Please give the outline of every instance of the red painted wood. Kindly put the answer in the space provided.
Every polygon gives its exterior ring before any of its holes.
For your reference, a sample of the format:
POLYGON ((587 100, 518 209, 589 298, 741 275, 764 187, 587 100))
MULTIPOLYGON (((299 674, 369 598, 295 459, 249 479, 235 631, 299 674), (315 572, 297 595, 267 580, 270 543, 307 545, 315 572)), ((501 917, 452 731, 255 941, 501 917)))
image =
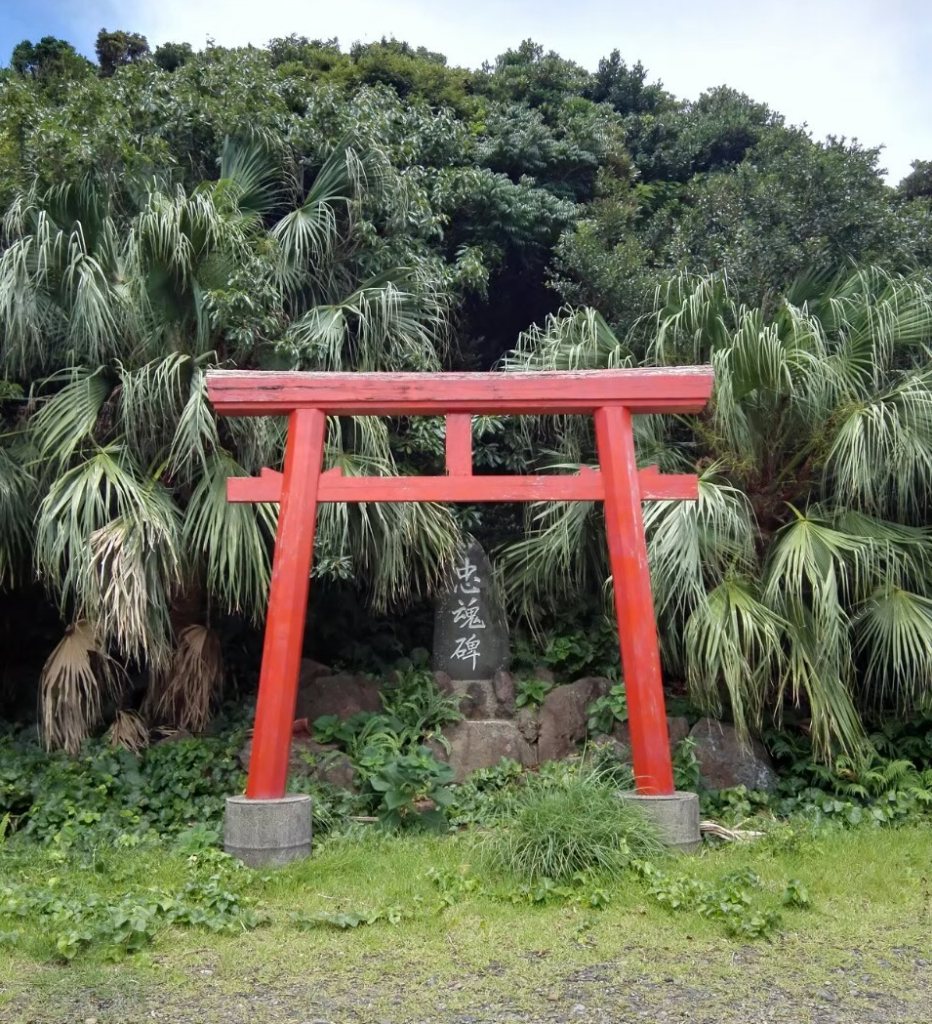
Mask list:
POLYGON ((713 375, 710 367, 670 367, 566 372, 485 373, 315 373, 267 371, 207 371, 208 396, 218 412, 230 415, 284 414, 296 408, 317 408, 334 415, 436 415, 449 413, 540 414, 590 413, 602 406, 624 405, 639 413, 698 412, 704 407, 712 391, 713 375))
POLYGON ((673 775, 666 720, 659 653, 642 515, 639 476, 637 469, 630 411, 623 408, 602 408, 595 412, 596 436, 605 491, 605 521, 629 714, 630 737, 637 791, 646 795, 666 795, 674 792, 673 775))
MULTIPOLYGON (((604 492, 601 474, 583 466, 578 475, 525 476, 415 477, 345 477, 330 470, 321 475, 317 502, 389 502, 418 501, 478 503, 483 502, 555 500, 602 501, 604 492)), ((696 475, 660 474, 655 466, 640 470, 638 476, 641 500, 695 500, 698 496, 698 481, 696 475)), ((227 480, 227 497, 232 502, 278 502, 282 498, 283 474, 265 468, 259 478, 235 477, 227 480)))
POLYGON ((283 490, 283 473, 267 468, 262 468, 259 477, 231 477, 227 479, 227 499, 231 502, 280 502, 283 490))
POLYGON ((472 450, 472 417, 468 414, 448 414, 446 418, 445 451, 446 458, 445 462, 448 475, 471 476, 473 467, 472 450))
POLYGON ((642 499, 695 499, 699 492, 696 476, 660 474, 657 467, 636 471, 631 413, 698 412, 712 393, 713 372, 708 366, 657 369, 509 374, 327 374, 209 371, 208 394, 218 412, 234 415, 291 415, 284 474, 265 468, 259 477, 228 480, 228 498, 233 501, 281 502, 280 514, 247 795, 254 799, 275 798, 284 794, 313 551, 317 503, 322 502, 399 501, 475 502, 480 501, 603 500, 630 714, 631 739, 637 787, 644 794, 665 794, 674 791, 641 507, 642 499), (595 414, 601 473, 584 466, 576 476, 472 477, 471 414, 595 414), (338 468, 320 473, 327 415, 445 415, 447 416, 446 476, 406 478, 344 477, 338 468))
POLYGON ((301 409, 291 413, 286 448, 281 502, 270 590, 252 750, 246 795, 253 800, 283 797, 286 784, 313 554, 318 486, 321 473, 326 425, 326 415, 320 410, 301 409))

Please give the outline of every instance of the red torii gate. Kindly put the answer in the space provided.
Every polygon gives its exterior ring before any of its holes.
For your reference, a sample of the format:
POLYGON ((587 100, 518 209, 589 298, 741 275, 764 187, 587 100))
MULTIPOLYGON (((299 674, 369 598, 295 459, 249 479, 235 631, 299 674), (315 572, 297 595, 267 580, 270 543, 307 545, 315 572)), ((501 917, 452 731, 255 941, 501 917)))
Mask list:
POLYGON ((629 714, 631 744, 637 792, 650 797, 674 793, 658 646, 641 507, 642 500, 697 499, 698 483, 696 475, 664 475, 655 467, 637 470, 631 415, 639 413, 698 413, 710 398, 714 375, 710 367, 507 373, 337 373, 208 371, 207 395, 218 413, 237 416, 288 415, 289 421, 283 473, 264 468, 258 478, 229 478, 228 499, 235 502, 280 502, 251 760, 246 795, 251 800, 275 800, 285 793, 313 555, 317 505, 321 502, 466 502, 564 500, 604 501, 607 537, 629 714), (550 415, 583 414, 594 416, 600 471, 583 467, 577 475, 527 476, 473 476, 471 418, 475 414, 550 415), (398 477, 343 477, 339 469, 322 472, 327 415, 446 416, 446 476, 398 477))

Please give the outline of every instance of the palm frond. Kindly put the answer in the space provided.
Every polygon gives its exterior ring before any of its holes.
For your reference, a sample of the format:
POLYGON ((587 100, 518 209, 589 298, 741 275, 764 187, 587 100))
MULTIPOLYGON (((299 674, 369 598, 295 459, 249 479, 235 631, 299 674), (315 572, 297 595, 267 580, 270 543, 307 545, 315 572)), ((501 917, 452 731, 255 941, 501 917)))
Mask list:
POLYGON ((43 459, 57 472, 68 465, 75 454, 85 442, 91 440, 103 407, 112 391, 113 381, 108 372, 75 366, 46 380, 46 384, 53 384, 65 379, 65 385, 48 399, 30 422, 29 426, 32 439, 43 459))
POLYGON ((736 727, 747 736, 749 729, 760 726, 764 704, 772 678, 778 678, 786 672, 782 642, 787 625, 784 620, 763 602, 750 580, 730 576, 700 598, 689 617, 686 627, 688 678, 691 698, 698 704, 717 712, 721 710, 721 686, 727 692, 736 727))
POLYGON ((842 410, 825 466, 838 500, 876 514, 893 513, 921 518, 932 493, 932 377, 927 373, 909 376, 893 389, 842 410))
POLYGON ((497 556, 497 569, 507 601, 524 616, 533 620, 540 609, 550 601, 556 604, 576 596, 597 580, 604 580, 606 561, 601 509, 594 502, 546 502, 529 505, 527 516, 529 528, 526 538, 506 547, 497 556))
POLYGON ((48 749, 62 749, 71 754, 78 754, 82 744, 100 722, 103 699, 118 688, 118 668, 106 651, 92 626, 87 621, 79 621, 67 627, 64 636, 46 661, 40 679, 40 712, 43 741, 48 749))
POLYGON ((925 586, 932 577, 932 529, 910 526, 877 518, 850 508, 842 507, 834 512, 831 520, 833 528, 845 533, 864 545, 861 578, 853 595, 853 601, 861 601, 880 585, 892 585, 908 589, 925 586))
POLYGON ((351 366, 359 371, 398 370, 428 370, 440 368, 439 355, 446 342, 448 314, 443 294, 431 280, 423 278, 416 270, 395 269, 371 278, 339 303, 315 306, 292 323, 287 337, 280 347, 290 358, 296 369, 341 370, 351 366))
POLYGON ((103 638, 112 639, 128 657, 158 659, 162 656, 171 595, 180 583, 182 561, 180 555, 180 515, 163 485, 141 473, 121 447, 101 448, 55 480, 39 508, 36 535, 36 562, 48 583, 58 591, 62 607, 72 606, 93 622, 103 638))
POLYGON ((223 683, 223 660, 219 639, 213 631, 203 625, 192 625, 181 631, 166 680, 160 691, 156 714, 162 720, 195 733, 203 731, 209 722, 212 705, 219 699, 223 683))
POLYGON ((134 712, 121 709, 117 711, 114 721, 107 732, 107 740, 112 747, 118 747, 138 753, 145 749, 149 744, 149 729, 141 716, 134 712))
POLYGON ((282 197, 281 180, 281 155, 271 151, 269 145, 275 141, 274 137, 246 142, 226 138, 222 147, 220 158, 220 179, 211 185, 215 201, 239 214, 260 217, 270 212, 282 197))
POLYGON ((814 752, 823 759, 830 759, 837 745, 850 752, 862 751, 865 741, 864 727, 853 698, 849 642, 839 643, 826 636, 824 621, 818 621, 804 608, 788 626, 786 651, 787 671, 777 682, 773 697, 778 716, 787 695, 798 707, 805 696, 811 716, 811 734, 814 752))
POLYGON ((221 447, 215 415, 208 401, 205 374, 199 366, 193 366, 191 371, 187 399, 178 419, 168 458, 168 462, 172 475, 185 482, 191 482, 209 471, 208 464, 210 455, 221 447))
POLYGON ((337 145, 323 163, 301 205, 281 219, 272 230, 272 235, 278 242, 281 250, 280 283, 289 292, 299 291, 304 285, 302 278, 308 276, 314 266, 328 263, 342 238, 349 235, 352 229, 351 217, 353 200, 365 187, 376 184, 381 175, 382 156, 372 149, 358 151, 344 141, 337 145))
POLYGON ((749 503, 743 494, 719 478, 719 467, 712 465, 699 478, 699 501, 645 502, 643 511, 654 602, 665 665, 671 670, 684 672, 686 668, 685 625, 692 611, 705 601, 707 592, 735 574, 740 578, 755 572, 757 567, 755 543, 757 530, 749 503))
POLYGON ((274 505, 230 503, 225 495, 227 477, 248 475, 230 454, 219 449, 207 456, 204 472, 191 495, 184 517, 184 539, 188 551, 195 562, 204 566, 208 589, 228 611, 248 613, 254 620, 260 620, 264 614, 271 569, 270 556, 277 526, 277 510, 274 505))
MULTIPOLYGON (((413 595, 432 592, 439 585, 462 540, 456 523, 446 506, 426 503, 326 503, 318 509, 315 564, 315 574, 350 577, 367 590, 372 604, 381 610, 409 599, 413 595)), ((329 467, 340 469, 345 476, 396 476, 397 471, 390 452, 385 422, 369 417, 352 420, 351 447, 345 445, 343 431, 337 421, 331 420, 325 459, 329 467)))
POLYGON ((889 585, 877 588, 854 618, 855 647, 860 656, 865 659, 864 687, 872 702, 881 707, 893 706, 904 715, 924 705, 932 693, 932 600, 927 596, 889 585))
POLYGON ((134 369, 122 363, 117 364, 120 380, 120 392, 116 423, 132 449, 148 461, 162 458, 184 407, 190 382, 194 369, 194 362, 188 355, 173 353, 163 358, 151 360, 134 369))
POLYGON ((512 372, 558 370, 571 371, 575 370, 620 368, 632 364, 632 355, 629 349, 620 342, 600 313, 590 307, 576 311, 565 307, 557 313, 548 316, 543 327, 533 325, 520 335, 515 349, 502 360, 502 369, 512 372))

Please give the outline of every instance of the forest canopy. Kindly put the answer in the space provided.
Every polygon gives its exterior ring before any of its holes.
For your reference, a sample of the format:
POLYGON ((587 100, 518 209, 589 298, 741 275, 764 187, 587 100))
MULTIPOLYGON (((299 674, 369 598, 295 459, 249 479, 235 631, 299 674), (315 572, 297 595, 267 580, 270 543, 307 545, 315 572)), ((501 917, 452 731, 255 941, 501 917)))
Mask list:
MULTIPOLYGON (((253 665, 269 576, 275 509, 227 505, 224 479, 281 464, 280 424, 216 420, 205 398, 208 367, 387 370, 562 368, 710 361, 719 375, 713 406, 694 423, 647 421, 638 438, 644 462, 703 474, 699 504, 648 507, 652 566, 666 677, 687 682, 692 699, 752 727, 793 707, 809 717, 821 748, 859 743, 866 711, 920 707, 932 696, 932 543, 928 532, 932 453, 932 197, 930 162, 920 160, 897 187, 884 182, 881 152, 842 138, 815 139, 762 102, 723 85, 690 99, 675 98, 649 70, 612 50, 593 71, 527 40, 478 69, 451 67, 443 55, 393 39, 349 46, 292 35, 259 48, 157 46, 135 32, 101 30, 93 63, 53 36, 17 45, 0 76, 0 584, 7 651, 0 697, 12 706, 40 685, 48 742, 73 747, 103 719, 102 693, 144 694, 150 713, 203 724, 221 681, 216 657, 201 689, 178 698, 178 675, 210 636, 230 666, 253 665)), ((319 636, 332 638, 358 607, 398 616, 429 594, 465 530, 497 549, 515 616, 550 629, 577 627, 565 608, 599 606, 606 569, 596 508, 471 509, 400 505, 322 513, 315 567, 319 588, 343 596, 318 613, 319 636)), ((350 473, 417 473, 442 466, 442 429, 431 419, 330 424, 326 461, 350 473)), ((520 472, 593 460, 590 431, 492 418, 475 424, 478 470, 520 472)))

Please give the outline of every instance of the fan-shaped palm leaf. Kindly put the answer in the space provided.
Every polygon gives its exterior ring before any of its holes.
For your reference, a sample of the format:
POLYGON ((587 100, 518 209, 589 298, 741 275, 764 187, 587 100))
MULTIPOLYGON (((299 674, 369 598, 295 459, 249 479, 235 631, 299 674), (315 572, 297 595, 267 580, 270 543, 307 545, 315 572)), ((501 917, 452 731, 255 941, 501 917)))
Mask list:
POLYGON ((230 454, 220 449, 206 455, 204 474, 195 487, 185 512, 184 527, 185 544, 193 559, 204 566, 208 588, 227 610, 246 613, 257 620, 263 617, 271 569, 270 559, 277 523, 276 506, 265 504, 238 504, 228 502, 226 494, 227 477, 247 475, 230 454))

